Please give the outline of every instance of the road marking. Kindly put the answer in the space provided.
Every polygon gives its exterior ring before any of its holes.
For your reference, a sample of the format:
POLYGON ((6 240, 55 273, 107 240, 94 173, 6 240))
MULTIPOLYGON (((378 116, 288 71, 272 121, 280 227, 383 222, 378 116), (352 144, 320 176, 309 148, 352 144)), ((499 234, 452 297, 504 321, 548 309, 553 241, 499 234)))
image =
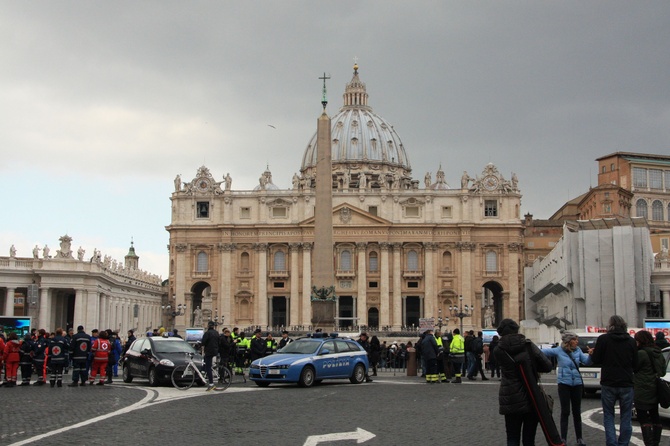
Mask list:
POLYGON ((303 446, 314 446, 322 442, 329 442, 345 440, 356 440, 357 444, 363 443, 375 437, 376 435, 361 428, 357 428, 356 431, 309 436, 306 440, 303 446))
POLYGON ((66 432, 70 430, 79 428, 115 416, 124 414, 158 404, 174 400, 215 395, 221 395, 227 393, 235 393, 262 390, 253 388, 230 388, 223 392, 205 392, 204 388, 201 392, 196 392, 182 391, 172 387, 157 389, 149 389, 141 387, 125 385, 120 385, 117 387, 122 387, 140 390, 146 393, 143 399, 131 405, 110 413, 101 415, 69 426, 64 427, 48 432, 14 443, 8 446, 20 446, 36 442, 48 437, 66 432))
MULTIPOLYGON (((593 421, 591 418, 593 415, 598 414, 601 418, 603 414, 602 408, 596 408, 589 410, 582 413, 583 423, 590 427, 600 430, 604 432, 604 427, 601 423, 593 421)), ((644 446, 644 442, 636 437, 632 436, 630 443, 640 446, 644 446)), ((634 423, 632 428, 634 434, 641 434, 641 430, 639 426, 634 423)), ((667 431, 663 431, 663 437, 670 437, 670 435, 667 431)))

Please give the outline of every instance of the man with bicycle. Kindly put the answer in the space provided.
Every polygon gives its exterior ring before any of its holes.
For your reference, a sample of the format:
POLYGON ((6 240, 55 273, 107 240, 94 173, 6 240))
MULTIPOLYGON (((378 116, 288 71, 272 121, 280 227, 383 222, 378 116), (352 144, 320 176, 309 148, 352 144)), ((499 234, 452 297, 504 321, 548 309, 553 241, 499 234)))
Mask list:
POLYGON ((219 335, 215 328, 215 323, 211 320, 208 324, 208 330, 204 334, 200 342, 203 349, 204 359, 204 367, 208 381, 207 391, 213 390, 215 386, 213 380, 212 366, 213 358, 217 356, 219 351, 219 335))

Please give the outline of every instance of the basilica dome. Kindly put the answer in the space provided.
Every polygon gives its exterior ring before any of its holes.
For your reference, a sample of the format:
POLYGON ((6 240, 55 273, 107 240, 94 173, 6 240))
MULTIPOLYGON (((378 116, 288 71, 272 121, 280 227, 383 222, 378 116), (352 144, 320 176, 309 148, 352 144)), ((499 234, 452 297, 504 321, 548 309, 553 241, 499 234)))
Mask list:
MULTIPOLYGON (((344 105, 337 114, 331 120, 332 156, 333 171, 356 169, 399 172, 402 177, 410 177, 411 166, 400 137, 394 129, 385 119, 374 113, 372 109, 368 104, 368 97, 365 84, 359 80, 358 66, 354 64, 354 71, 352 79, 346 86, 344 96, 344 105)), ((316 168, 317 158, 317 136, 316 131, 306 149, 302 161, 301 172, 308 175, 316 168)))

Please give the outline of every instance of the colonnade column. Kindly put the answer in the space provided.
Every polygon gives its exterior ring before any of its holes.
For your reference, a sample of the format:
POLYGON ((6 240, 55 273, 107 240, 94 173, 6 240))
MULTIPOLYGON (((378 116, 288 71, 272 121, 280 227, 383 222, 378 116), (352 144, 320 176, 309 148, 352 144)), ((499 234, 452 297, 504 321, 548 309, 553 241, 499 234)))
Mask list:
POLYGON ((402 268, 401 257, 402 243, 393 243, 393 319, 393 325, 394 329, 399 329, 403 324, 403 303, 401 291, 402 283, 402 268))
POLYGON ((86 321, 86 305, 87 303, 85 297, 86 290, 80 289, 75 289, 75 301, 74 310, 73 325, 75 329, 79 325, 84 325, 86 321))
POLYGON ((303 277, 301 306, 302 308, 302 316, 299 325, 307 326, 311 325, 311 279, 311 251, 313 247, 313 243, 308 242, 302 244, 303 277))
MULTIPOLYGON (((6 295, 6 299, 4 313, 5 316, 14 316, 14 308, 15 288, 7 288, 6 295)), ((27 299, 24 300, 24 305, 27 305, 27 299)))
POLYGON ((389 283, 389 250, 390 246, 389 243, 384 242, 380 244, 381 255, 380 264, 380 306, 379 310, 380 314, 380 328, 390 325, 390 311, 391 297, 389 293, 390 288, 389 283))
POLYGON ((288 302, 289 308, 289 317, 286 325, 296 325, 299 319, 299 289, 300 285, 299 278, 299 250, 301 246, 299 243, 289 243, 290 261, 290 297, 288 302))
POLYGON ((264 243, 260 243, 255 245, 258 258, 257 269, 257 286, 258 290, 257 297, 257 313, 254 319, 258 325, 265 327, 267 325, 268 317, 267 310, 268 306, 267 285, 268 278, 267 267, 267 254, 268 244, 264 243))
POLYGON ((356 243, 356 247, 358 255, 358 267, 357 276, 358 286, 356 302, 356 312, 355 317, 359 318, 354 321, 354 325, 368 325, 367 310, 367 298, 366 294, 367 288, 367 267, 366 263, 367 253, 366 251, 367 243, 363 242, 356 243))
POLYGON ((670 319, 670 290, 662 290, 662 298, 663 314, 663 318, 666 319, 670 319))
MULTIPOLYGON (((524 319, 523 309, 523 305, 521 305, 519 293, 520 287, 519 260, 519 255, 522 245, 516 242, 507 244, 508 254, 507 258, 509 263, 509 283, 510 287, 509 292, 509 299, 507 299, 507 307, 508 312, 506 317, 509 317, 515 320, 519 320, 524 319)), ((501 262, 504 256, 500 256, 499 262, 501 262)))
POLYGON ((35 327, 43 328, 48 331, 51 331, 50 322, 51 324, 51 309, 50 288, 41 288, 40 291, 40 297, 38 325, 35 327))
POLYGON ((234 274, 232 264, 232 258, 235 248, 235 244, 222 244, 220 247, 221 256, 220 277, 220 289, 218 303, 220 313, 224 318, 224 324, 226 320, 232 326, 234 323, 232 312, 232 302, 234 298, 232 295, 232 274, 234 274))

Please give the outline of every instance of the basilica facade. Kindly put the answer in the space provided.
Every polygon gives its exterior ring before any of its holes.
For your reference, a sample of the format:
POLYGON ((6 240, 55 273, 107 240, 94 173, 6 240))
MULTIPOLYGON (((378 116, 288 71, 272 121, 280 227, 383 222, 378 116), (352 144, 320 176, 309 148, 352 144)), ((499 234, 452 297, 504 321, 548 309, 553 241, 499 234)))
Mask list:
MULTIPOLYGON (((408 154, 395 128, 375 113, 369 104, 367 90, 355 65, 353 75, 345 89, 342 108, 331 119, 333 255, 336 327, 396 330, 419 325, 420 318, 441 318, 448 331, 463 323, 465 329, 479 329, 495 325, 504 318, 522 319, 523 222, 520 217, 521 195, 515 173, 506 179, 493 163, 484 166, 473 177, 465 171, 455 187, 450 186, 441 167, 414 179, 408 154), (468 306, 467 317, 458 319, 453 308, 468 306)), ((253 190, 233 190, 230 175, 200 167, 190 179, 175 178, 170 224, 166 228, 170 235, 169 304, 186 310, 167 323, 182 328, 210 319, 220 321, 229 326, 303 330, 322 325, 314 316, 312 306, 316 170, 318 148, 316 131, 304 152, 300 168, 283 189, 276 186, 268 167, 253 190)))

